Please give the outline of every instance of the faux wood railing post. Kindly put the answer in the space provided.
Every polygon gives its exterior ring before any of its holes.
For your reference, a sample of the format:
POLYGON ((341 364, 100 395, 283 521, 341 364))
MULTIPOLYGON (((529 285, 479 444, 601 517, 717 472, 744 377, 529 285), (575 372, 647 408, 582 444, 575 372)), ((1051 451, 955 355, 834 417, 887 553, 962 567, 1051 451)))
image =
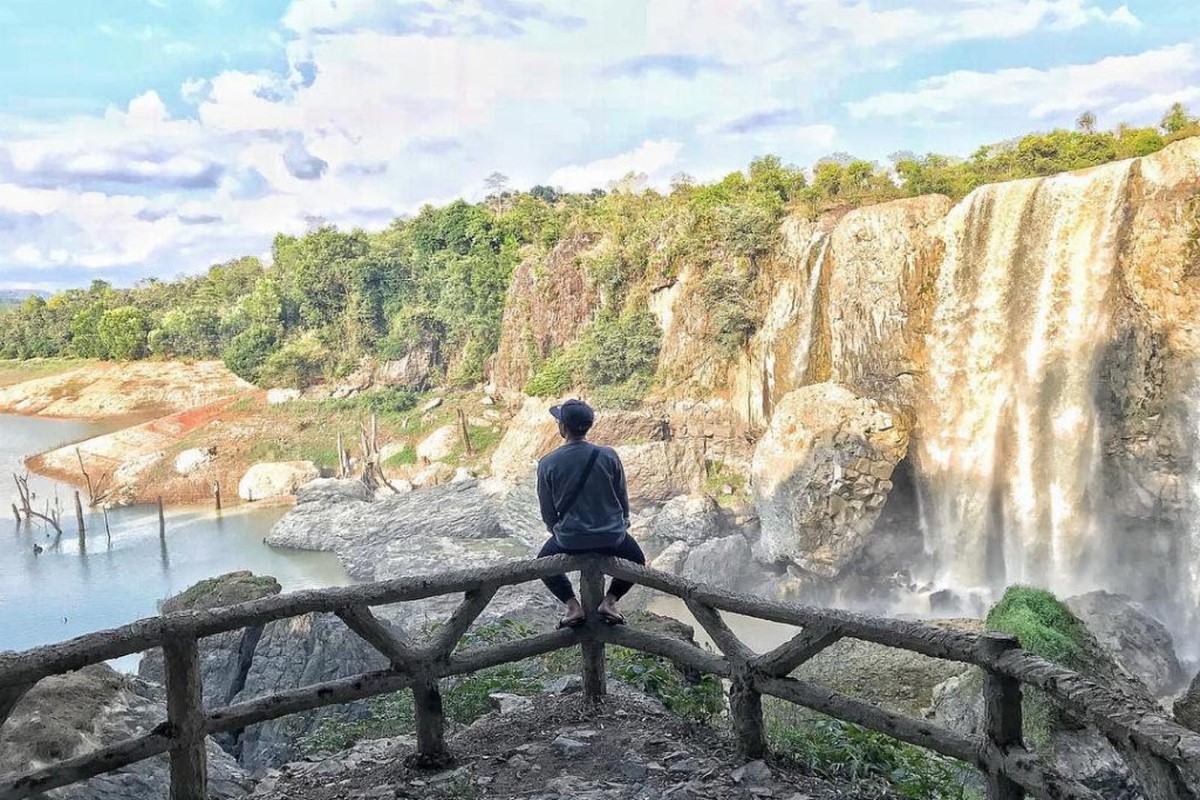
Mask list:
POLYGON ((743 664, 738 664, 734 671, 729 690, 730 715, 735 737, 735 741, 739 757, 748 761, 759 759, 766 755, 768 748, 764 723, 761 694, 755 687, 748 667, 743 664))
POLYGON ((595 639, 594 632, 597 625, 601 624, 598 618, 597 609, 604 596, 604 576, 595 565, 589 563, 581 570, 581 600, 587 616, 588 634, 581 643, 582 663, 581 675, 583 693, 588 700, 598 703, 606 693, 606 669, 604 643, 595 639))
POLYGON ((170 752, 170 800, 207 800, 206 736, 205 731, 206 718, 202 698, 202 685, 197 639, 190 637, 166 637, 163 642, 168 721, 172 740, 170 752))
MULTIPOLYGON (((990 744, 1002 751, 1012 746, 1023 747, 1022 689, 1019 681, 992 671, 985 667, 983 690, 984 708, 984 732, 990 744)), ((1024 800, 1026 793, 1022 787, 1004 775, 990 771, 985 776, 987 800, 1024 800)), ((985 663, 1007 651, 1019 648, 1017 638, 1008 635, 987 633, 981 637, 980 647, 985 663)))
POLYGON ((417 754, 410 764, 423 768, 441 768, 453 762, 453 758, 446 745, 444 735, 444 717, 442 700, 437 679, 427 679, 414 684, 412 689, 414 697, 417 745, 417 754))

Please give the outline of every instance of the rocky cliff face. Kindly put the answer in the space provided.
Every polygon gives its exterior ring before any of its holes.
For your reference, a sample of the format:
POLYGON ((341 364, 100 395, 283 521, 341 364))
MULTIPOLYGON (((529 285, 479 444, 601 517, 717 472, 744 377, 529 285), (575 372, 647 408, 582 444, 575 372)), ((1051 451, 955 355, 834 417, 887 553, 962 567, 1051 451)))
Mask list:
MULTIPOLYGON (((1127 593, 1182 621, 1200 596, 1200 522, 1200 306, 1200 140, 1181 141, 1153 156, 1051 177, 983 187, 955 205, 938 196, 896 201, 814 221, 796 217, 784 221, 776 250, 759 261, 760 275, 750 301, 761 324, 740 355, 731 359, 712 343, 713 304, 703 298, 701 269, 686 265, 669 285, 642 286, 665 335, 654 399, 668 406, 682 399, 718 401, 727 424, 761 432, 770 426, 783 397, 809 384, 830 383, 889 408, 912 430, 904 469, 912 479, 905 496, 888 500, 919 511, 926 555, 920 564, 901 564, 932 585, 982 590, 1021 580, 1071 592, 1101 587, 1127 593)), ((536 296, 513 288, 533 319, 546 317, 536 296)))
POLYGON ((513 276, 508 291, 502 325, 501 343, 494 360, 493 381, 499 388, 520 391, 540 363, 575 339, 591 319, 601 300, 598 290, 588 279, 580 257, 596 244, 596 238, 588 235, 576 235, 559 243, 544 260, 533 258, 520 263, 513 276))

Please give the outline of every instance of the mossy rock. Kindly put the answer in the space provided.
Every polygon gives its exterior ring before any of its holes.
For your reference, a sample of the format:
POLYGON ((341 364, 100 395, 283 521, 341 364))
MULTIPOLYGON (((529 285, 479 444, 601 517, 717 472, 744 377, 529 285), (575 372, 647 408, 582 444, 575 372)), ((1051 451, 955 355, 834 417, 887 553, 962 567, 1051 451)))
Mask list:
POLYGON ((278 594, 283 590, 277 580, 271 576, 257 576, 249 571, 237 571, 200 581, 179 594, 163 602, 161 609, 162 614, 188 610, 204 610, 222 607, 278 594))

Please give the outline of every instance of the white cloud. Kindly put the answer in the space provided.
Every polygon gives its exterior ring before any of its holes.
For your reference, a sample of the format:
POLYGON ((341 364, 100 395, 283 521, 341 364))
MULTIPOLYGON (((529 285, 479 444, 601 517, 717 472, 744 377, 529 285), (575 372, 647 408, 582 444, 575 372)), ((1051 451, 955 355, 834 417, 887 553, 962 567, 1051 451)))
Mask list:
POLYGON ((1160 114, 1164 106, 1160 100, 1195 96, 1195 86, 1200 79, 1200 62, 1195 45, 1182 44, 1128 56, 1109 57, 1089 64, 1066 65, 1044 69, 1020 68, 993 72, 959 71, 923 80, 911 91, 878 94, 848 105, 849 112, 856 118, 875 116, 972 115, 987 107, 1018 109, 1037 119, 1060 113, 1090 110, 1120 115, 1134 111, 1145 114, 1148 94, 1156 97, 1155 107, 1160 114))
POLYGON ((636 149, 610 157, 599 159, 583 164, 565 166, 554 171, 548 178, 549 184, 573 192, 605 187, 631 173, 641 173, 652 179, 676 163, 682 144, 676 141, 655 140, 645 142, 636 149))
MULTIPOLYGON (((515 187, 545 182, 583 191, 639 171, 662 183, 675 170, 714 176, 742 166, 753 156, 771 152, 802 164, 837 146, 838 132, 824 115, 841 78, 888 67, 932 46, 1096 25, 1136 26, 1132 11, 1109 0, 653 0, 336 0, 292 0, 280 24, 289 63, 283 69, 194 75, 178 89, 188 113, 175 115, 156 92, 146 92, 102 115, 46 121, 3 118, 0 127, 0 254, 21 251, 23 265, 36 253, 43 263, 174 273, 247 252, 264 252, 274 231, 301 232, 314 216, 344 225, 378 225, 384 216, 414 211, 425 200, 478 195, 481 178, 495 169, 511 175, 515 187)), ((932 83, 918 87, 920 101, 870 98, 858 110, 859 115, 885 113, 890 104, 939 103, 938 92, 957 91, 932 83)), ((167 51, 182 46, 156 28, 100 23, 110 36, 161 40, 167 51)))

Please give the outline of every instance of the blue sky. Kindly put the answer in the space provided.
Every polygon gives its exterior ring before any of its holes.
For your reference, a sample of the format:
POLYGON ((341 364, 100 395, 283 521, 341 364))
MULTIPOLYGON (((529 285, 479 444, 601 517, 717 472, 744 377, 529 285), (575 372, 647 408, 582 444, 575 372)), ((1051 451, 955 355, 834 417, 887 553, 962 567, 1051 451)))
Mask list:
POLYGON ((1172 100, 1200 106, 1200 5, 1170 0, 431 0, 5 0, 0 6, 0 288, 59 288, 104 278, 123 285, 148 276, 169 277, 243 254, 264 255, 276 231, 298 233, 323 222, 375 228, 426 203, 482 196, 484 176, 499 169, 520 189, 541 182, 581 191, 637 170, 661 186, 678 172, 713 179, 767 152, 804 166, 831 152, 846 151, 884 163, 897 149, 967 154, 979 144, 1067 124, 1088 109, 1105 125, 1155 122, 1172 100))

